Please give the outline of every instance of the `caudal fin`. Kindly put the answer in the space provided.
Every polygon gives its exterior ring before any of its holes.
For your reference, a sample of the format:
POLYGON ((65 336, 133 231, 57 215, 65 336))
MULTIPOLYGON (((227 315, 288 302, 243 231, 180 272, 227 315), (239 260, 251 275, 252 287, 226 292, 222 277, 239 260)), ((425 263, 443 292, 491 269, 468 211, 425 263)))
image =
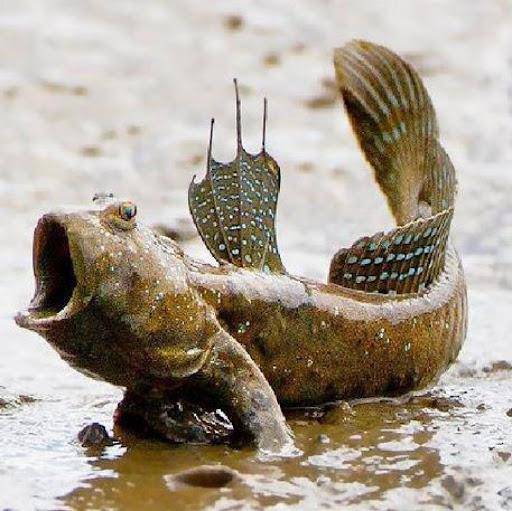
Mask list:
POLYGON ((438 127, 434 108, 420 77, 410 65, 386 48, 363 41, 353 41, 335 51, 334 63, 338 85, 353 129, 364 153, 374 170, 376 179, 385 195, 399 227, 393 231, 363 238, 347 249, 342 249, 332 259, 328 281, 347 287, 372 292, 417 293, 437 279, 444 268, 445 252, 453 211, 456 188, 455 170, 448 156, 438 141, 438 127))
POLYGON ((427 92, 419 76, 413 68, 398 56, 385 48, 365 41, 352 41, 334 52, 334 63, 337 81, 346 110, 357 138, 366 157, 374 169, 377 182, 386 196, 392 212, 398 224, 402 225, 421 217, 428 217, 453 206, 456 186, 455 172, 450 160, 438 141, 438 126, 435 112, 427 92))

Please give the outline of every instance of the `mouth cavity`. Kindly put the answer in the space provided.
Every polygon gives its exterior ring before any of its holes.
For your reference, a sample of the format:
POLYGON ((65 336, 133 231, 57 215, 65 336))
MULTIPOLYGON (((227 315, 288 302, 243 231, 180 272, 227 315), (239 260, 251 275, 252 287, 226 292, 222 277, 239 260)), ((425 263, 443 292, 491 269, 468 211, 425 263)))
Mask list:
POLYGON ((36 285, 35 294, 26 313, 20 313, 16 319, 20 326, 43 328, 58 320, 70 317, 75 310, 81 308, 77 296, 75 300, 78 282, 73 262, 68 235, 65 226, 56 219, 50 216, 41 217, 34 234, 33 249, 33 262, 36 285))

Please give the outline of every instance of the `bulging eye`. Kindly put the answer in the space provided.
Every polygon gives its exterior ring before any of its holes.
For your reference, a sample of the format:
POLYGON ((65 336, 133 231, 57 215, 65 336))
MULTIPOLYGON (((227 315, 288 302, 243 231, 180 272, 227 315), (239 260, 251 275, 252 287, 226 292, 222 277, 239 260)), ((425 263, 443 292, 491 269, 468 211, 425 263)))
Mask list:
POLYGON ((137 212, 137 208, 135 204, 131 202, 124 202, 120 204, 119 209, 119 215, 122 219, 126 221, 130 221, 133 217, 134 218, 137 212))

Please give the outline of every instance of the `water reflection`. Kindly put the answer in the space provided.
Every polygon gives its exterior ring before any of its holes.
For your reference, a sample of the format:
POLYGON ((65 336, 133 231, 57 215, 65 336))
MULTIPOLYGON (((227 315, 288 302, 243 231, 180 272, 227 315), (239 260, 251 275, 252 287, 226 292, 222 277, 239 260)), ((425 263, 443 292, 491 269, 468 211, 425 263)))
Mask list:
MULTIPOLYGON (((115 509, 201 509, 239 509, 243 506, 263 508, 279 504, 309 509, 322 507, 331 508, 372 502, 375 507, 389 508, 381 500, 389 490, 401 492, 402 497, 412 489, 422 489, 444 474, 438 448, 432 446, 432 441, 445 416, 449 415, 452 422, 465 414, 457 400, 429 395, 414 398, 405 403, 387 402, 361 403, 353 406, 352 410, 331 411, 319 421, 305 420, 294 413, 291 421, 303 456, 262 463, 251 449, 235 450, 220 446, 210 447, 173 447, 158 442, 140 441, 125 435, 123 452, 117 455, 108 449, 100 455, 90 459, 93 474, 99 472, 98 476, 88 477, 78 488, 60 498, 62 504, 74 509, 110 508, 115 509), (168 484, 171 475, 205 464, 219 464, 236 471, 241 476, 219 488, 168 484)), ((432 494, 430 502, 436 501, 432 494)))

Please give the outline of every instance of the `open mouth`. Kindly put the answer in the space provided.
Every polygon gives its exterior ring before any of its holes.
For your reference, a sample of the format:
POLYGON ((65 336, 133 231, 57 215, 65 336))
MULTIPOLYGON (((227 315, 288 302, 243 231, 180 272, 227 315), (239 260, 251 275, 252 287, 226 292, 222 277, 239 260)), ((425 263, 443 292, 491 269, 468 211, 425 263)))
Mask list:
POLYGON ((66 227, 57 219, 51 216, 44 216, 39 221, 34 234, 33 249, 33 262, 36 285, 36 291, 27 311, 18 314, 16 318, 17 323, 21 326, 34 329, 47 329, 53 322, 68 318, 75 313, 85 305, 84 301, 79 298, 77 290, 78 283, 66 227))

